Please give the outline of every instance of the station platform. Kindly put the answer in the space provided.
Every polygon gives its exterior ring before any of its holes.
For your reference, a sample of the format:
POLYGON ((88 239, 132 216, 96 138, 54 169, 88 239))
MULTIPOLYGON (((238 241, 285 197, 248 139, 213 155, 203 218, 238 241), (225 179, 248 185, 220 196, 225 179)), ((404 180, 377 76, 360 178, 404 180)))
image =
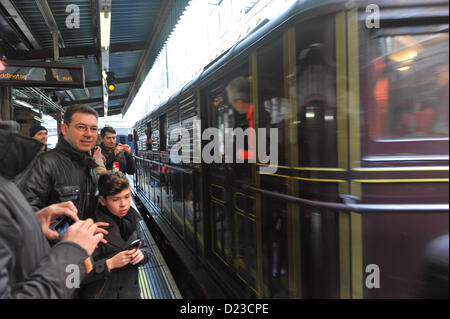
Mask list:
MULTIPOLYGON (((156 243, 143 220, 138 224, 145 236, 144 240, 150 248, 152 255, 149 261, 138 269, 138 277, 141 294, 141 299, 181 299, 183 298, 178 288, 166 262, 163 257, 156 243)), ((132 199, 132 207, 139 212, 139 211, 132 199)), ((128 176, 131 185, 133 185, 133 181, 132 177, 128 176)))

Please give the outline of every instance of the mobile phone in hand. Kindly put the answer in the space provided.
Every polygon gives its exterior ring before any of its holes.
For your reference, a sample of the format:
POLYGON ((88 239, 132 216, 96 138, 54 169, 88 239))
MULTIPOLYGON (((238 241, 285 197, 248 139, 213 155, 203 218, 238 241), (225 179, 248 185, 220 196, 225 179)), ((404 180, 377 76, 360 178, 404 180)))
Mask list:
POLYGON ((139 246, 141 242, 138 238, 137 240, 135 240, 127 246, 124 250, 131 250, 139 247, 139 246))
POLYGON ((67 216, 64 216, 57 222, 53 228, 59 233, 62 238, 63 236, 66 231, 75 221, 71 218, 67 216))

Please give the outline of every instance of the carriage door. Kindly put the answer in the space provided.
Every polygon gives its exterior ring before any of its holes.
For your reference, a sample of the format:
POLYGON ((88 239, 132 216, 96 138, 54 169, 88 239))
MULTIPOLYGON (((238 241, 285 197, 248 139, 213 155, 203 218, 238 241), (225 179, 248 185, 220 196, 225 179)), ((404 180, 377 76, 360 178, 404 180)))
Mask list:
MULTIPOLYGON (((232 80, 240 77, 249 81, 249 69, 248 64, 244 64, 231 74, 216 83, 206 91, 208 119, 208 125, 204 128, 212 128, 215 133, 210 135, 208 140, 203 140, 203 147, 202 160, 205 164, 206 188, 207 195, 205 204, 210 213, 211 231, 211 255, 213 260, 223 265, 227 272, 236 279, 239 295, 245 297, 254 297, 256 282, 256 262, 255 229, 256 220, 254 207, 255 197, 242 189, 242 185, 251 183, 254 165, 246 163, 240 164, 236 163, 237 152, 233 143, 233 163, 225 163, 226 146, 224 137, 226 128, 240 128, 244 130, 249 124, 245 113, 241 114, 234 109, 227 97, 226 87, 232 80), (205 152, 214 156, 213 162, 205 158, 205 152), (214 150, 210 149, 212 138, 217 139, 214 150)), ((250 96, 250 92, 240 92, 242 98, 250 96)), ((202 136, 205 138, 205 129, 202 136)), ((245 89, 250 90, 249 86, 245 89)))

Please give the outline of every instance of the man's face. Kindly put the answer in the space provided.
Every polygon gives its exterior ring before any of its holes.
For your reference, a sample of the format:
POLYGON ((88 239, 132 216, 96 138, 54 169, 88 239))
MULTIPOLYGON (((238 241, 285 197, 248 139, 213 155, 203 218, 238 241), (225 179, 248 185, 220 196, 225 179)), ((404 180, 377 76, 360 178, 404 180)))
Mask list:
POLYGON ((47 145, 48 134, 47 130, 39 130, 33 137, 33 139, 35 139, 39 141, 45 145, 47 145))
POLYGON ((105 136, 102 138, 101 136, 101 140, 103 144, 107 147, 112 148, 114 148, 116 144, 116 134, 114 133, 109 132, 105 132, 105 136))
POLYGON ((97 119, 94 115, 87 113, 77 112, 72 115, 72 119, 69 125, 65 124, 62 125, 62 132, 67 142, 78 151, 88 152, 93 148, 97 139, 98 133, 98 124, 97 119))
POLYGON ((232 94, 231 96, 230 92, 227 92, 228 100, 235 110, 240 114, 242 114, 247 113, 248 109, 248 104, 250 103, 247 103, 239 99, 237 100, 233 99, 232 94))
POLYGON ((130 190, 131 189, 127 188, 115 195, 106 196, 106 201, 101 195, 99 198, 101 205, 106 206, 111 213, 116 216, 122 218, 126 215, 130 208, 131 202, 131 195, 130 190))

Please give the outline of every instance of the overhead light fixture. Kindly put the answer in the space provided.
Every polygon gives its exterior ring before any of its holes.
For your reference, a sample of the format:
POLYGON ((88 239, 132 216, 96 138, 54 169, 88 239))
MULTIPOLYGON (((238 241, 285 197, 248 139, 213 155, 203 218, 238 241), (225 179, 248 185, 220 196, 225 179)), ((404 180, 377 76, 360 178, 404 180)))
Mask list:
POLYGON ((34 109, 34 106, 24 101, 17 99, 13 97, 13 102, 19 105, 32 109, 34 109))
POLYGON ((110 40, 111 18, 111 0, 102 0, 104 1, 100 1, 100 38, 101 46, 104 50, 108 50, 110 45, 110 40))
POLYGON ((39 117, 35 115, 33 115, 33 119, 36 121, 41 122, 39 123, 44 123, 44 120, 39 117))

